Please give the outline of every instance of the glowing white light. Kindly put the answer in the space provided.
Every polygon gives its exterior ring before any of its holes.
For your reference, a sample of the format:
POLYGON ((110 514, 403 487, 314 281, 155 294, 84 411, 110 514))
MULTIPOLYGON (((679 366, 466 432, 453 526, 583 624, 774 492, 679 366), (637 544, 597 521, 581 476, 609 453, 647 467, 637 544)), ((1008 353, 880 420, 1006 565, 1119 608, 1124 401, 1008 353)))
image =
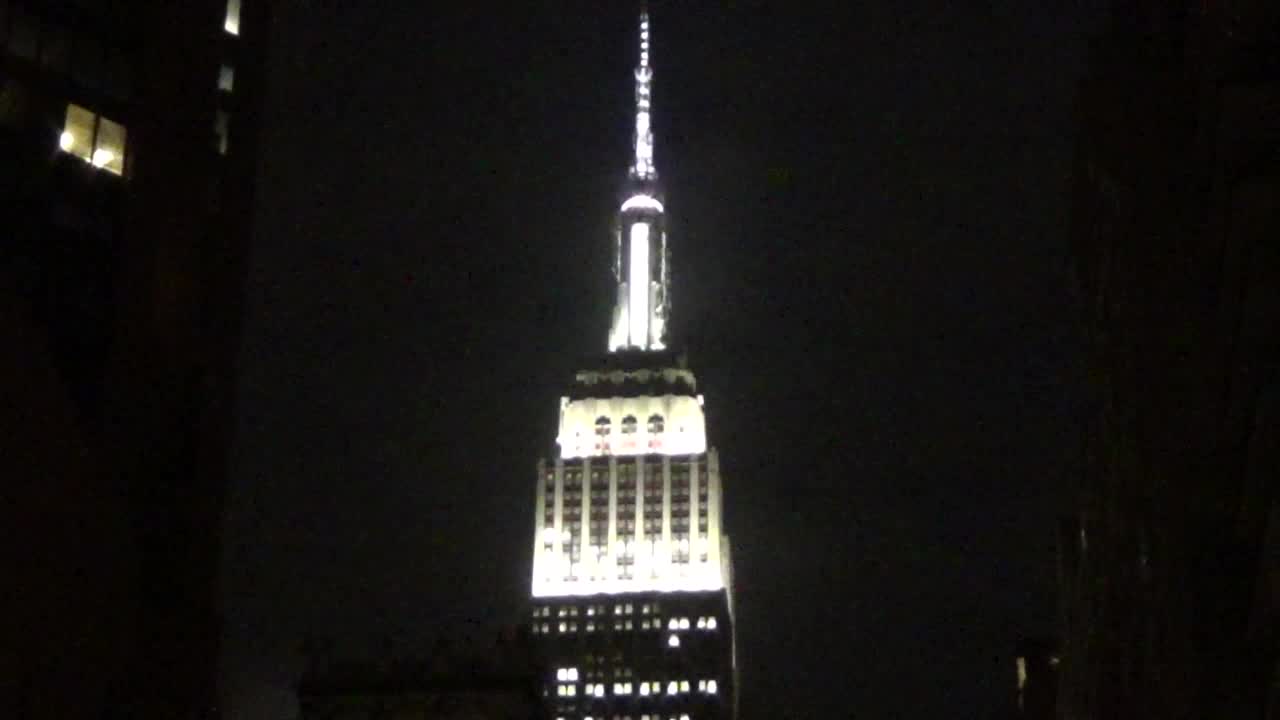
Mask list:
POLYGON ((73 134, 68 131, 63 131, 60 136, 59 141, 59 145, 62 150, 67 151, 74 145, 75 139, 73 134))
POLYGON ((240 0, 228 0, 226 7, 226 11, 224 23, 224 30, 231 35, 239 35, 240 27, 240 0))
POLYGON ((543 531, 543 541, 546 543, 554 543, 557 537, 557 530, 553 527, 546 527, 543 531))
POLYGON ((679 626, 679 621, 675 618, 670 618, 668 625, 668 629, 673 630, 677 630, 679 626))
POLYGON ((661 212, 665 211, 662 203, 649 195, 639 194, 629 198, 622 204, 621 209, 624 212, 635 208, 646 209, 652 209, 661 212))
POLYGON ((680 682, 680 688, 681 692, 688 692, 690 688, 690 684, 688 680, 684 680, 680 682))
POLYGON ((708 630, 713 630, 717 628, 717 622, 715 617, 708 617, 706 626, 708 630))
POLYGON ((680 640, 678 636, 673 634, 669 636, 668 641, 668 646, 672 648, 676 648, 680 647, 680 640))
POLYGON ((566 685, 566 695, 571 697, 576 696, 576 685, 566 685))
POLYGON ((685 630, 689 629, 690 625, 688 618, 681 618, 679 623, 679 627, 681 630, 685 630))
POLYGON ((710 694, 715 694, 718 692, 717 681, 713 679, 707 681, 706 692, 710 694))
POLYGON ((650 690, 649 683, 645 682, 640 684, 639 691, 640 696, 647 696, 650 694, 650 690))
POLYGON ((110 150, 100 148, 95 150, 92 156, 92 164, 98 167, 102 167, 114 160, 115 154, 110 150))
POLYGON ((557 670, 556 676, 558 681, 562 682, 567 681, 567 669, 561 668, 557 670))
POLYGON ((690 720, 690 716, 687 714, 683 714, 680 716, 680 720, 690 720))
POLYGON ((575 668, 569 668, 567 671, 569 681, 576 682, 579 677, 578 670, 575 668))
POLYGON ((697 627, 700 629, 706 629, 706 617, 699 617, 697 621, 697 627))
POLYGON ((636 223, 631 226, 630 235, 630 274, 629 281, 630 341, 633 346, 640 348, 648 348, 649 292, 649 225, 645 223, 636 223))
POLYGON ((603 684, 596 684, 594 691, 594 695, 599 698, 603 698, 605 694, 605 689, 603 684))
POLYGON ((673 695, 677 694, 678 690, 678 684, 674 681, 668 682, 667 691, 667 695, 673 695))

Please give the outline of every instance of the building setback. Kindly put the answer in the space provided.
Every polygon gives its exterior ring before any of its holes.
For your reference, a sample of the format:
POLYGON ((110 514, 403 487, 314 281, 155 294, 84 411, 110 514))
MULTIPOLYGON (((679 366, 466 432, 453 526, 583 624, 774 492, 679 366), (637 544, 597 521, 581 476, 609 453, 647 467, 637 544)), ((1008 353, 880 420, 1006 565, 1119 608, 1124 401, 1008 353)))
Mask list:
POLYGON ((736 710, 736 670, 729 538, 723 532, 723 488, 717 452, 708 444, 702 396, 683 356, 666 347, 669 310, 669 263, 663 201, 653 154, 649 17, 642 10, 636 86, 635 155, 618 217, 614 269, 616 296, 606 354, 577 372, 561 401, 556 455, 538 463, 533 554, 531 629, 547 665, 543 686, 549 717, 559 720, 704 720, 733 718, 736 710))
POLYGON ((30 718, 215 717, 220 620, 215 593, 233 392, 254 187, 268 4, 260 0, 147 1, 124 4, 102 0, 0 0, 0 228, 0 319, 5 335, 0 355, 0 447, 6 490, 0 522, 9 534, 0 676, 4 678, 6 716, 30 718))
POLYGON ((1273 2, 1167 2, 1115 1, 1109 28, 1094 44, 1079 98, 1078 148, 1074 176, 1072 237, 1095 393, 1087 425, 1083 482, 1061 532, 1062 644, 1057 714, 1065 720, 1118 718, 1263 718, 1280 713, 1280 494, 1280 136, 1280 6, 1273 2))

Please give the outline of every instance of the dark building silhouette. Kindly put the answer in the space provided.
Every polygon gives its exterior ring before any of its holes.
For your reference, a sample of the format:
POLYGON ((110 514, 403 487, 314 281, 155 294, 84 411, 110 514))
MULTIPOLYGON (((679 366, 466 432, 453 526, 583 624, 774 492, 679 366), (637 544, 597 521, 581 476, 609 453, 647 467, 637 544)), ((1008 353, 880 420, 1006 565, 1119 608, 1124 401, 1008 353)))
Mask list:
POLYGON ((1034 720, 1051 720, 1055 715, 1055 705, 1057 690, 1057 677, 1060 659, 1057 643, 1047 638, 1024 638, 1019 640, 1015 648, 1014 671, 1016 692, 1014 698, 1012 717, 1034 720))
POLYGON ((1273 2, 1163 2, 1117 1, 1107 31, 1095 41, 1079 97, 1078 153, 1074 176, 1072 236, 1089 349, 1093 404, 1087 420, 1084 479, 1061 536, 1063 654, 1057 712, 1060 718, 1264 718, 1280 713, 1276 691, 1280 593, 1280 140, 1280 5, 1273 2))
POLYGON ((418 660, 382 658, 373 661, 328 663, 314 657, 297 687, 301 720, 366 720, 370 718, 413 718, 417 720, 445 720, 449 718, 519 720, 544 720, 546 716, 542 693, 542 679, 545 674, 526 631, 502 633, 495 644, 469 647, 461 643, 443 643, 427 658, 418 660))
POLYGON ((1 716, 19 718, 194 718, 215 716, 218 619, 215 589, 226 459, 232 424, 233 383, 249 235, 267 17, 264 0, 111 1, 99 0, 0 0, 0 222, 4 239, 0 246, 0 460, 6 492, 0 522, 6 533, 4 632, 0 634, 1 716))

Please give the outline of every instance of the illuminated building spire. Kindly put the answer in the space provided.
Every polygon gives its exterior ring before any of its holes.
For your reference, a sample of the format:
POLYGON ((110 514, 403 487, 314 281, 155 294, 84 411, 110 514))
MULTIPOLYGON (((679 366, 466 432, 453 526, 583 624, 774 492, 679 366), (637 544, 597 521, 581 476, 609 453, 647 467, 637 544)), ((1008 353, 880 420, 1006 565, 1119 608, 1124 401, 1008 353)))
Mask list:
POLYGON ((657 175, 654 163, 654 142, 650 124, 651 116, 651 90, 652 70, 650 65, 649 18, 646 3, 642 3, 639 30, 640 49, 638 65, 635 71, 636 85, 636 101, 635 158, 630 174, 634 180, 650 181, 655 180, 657 175))
POLYGON ((654 161, 654 142, 651 124, 651 86, 653 73, 650 63, 650 26, 647 4, 642 3, 639 27, 639 60, 635 71, 636 95, 635 157, 629 171, 629 194, 621 206, 614 267, 617 295, 609 341, 609 351, 664 349, 666 323, 669 311, 667 247, 661 195, 657 187, 657 173, 654 161))

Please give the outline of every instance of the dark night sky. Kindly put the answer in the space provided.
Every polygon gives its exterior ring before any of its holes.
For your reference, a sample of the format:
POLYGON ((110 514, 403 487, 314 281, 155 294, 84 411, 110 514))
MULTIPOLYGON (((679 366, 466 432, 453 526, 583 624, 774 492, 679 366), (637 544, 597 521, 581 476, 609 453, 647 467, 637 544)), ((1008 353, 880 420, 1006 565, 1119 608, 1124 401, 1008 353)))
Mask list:
MULTIPOLYGON (((1010 697, 1015 638, 1053 627, 1053 520, 1075 477, 1081 378, 1064 226, 1071 141, 1071 99, 1102 2, 868 2, 834 12, 826 3, 680 2, 653 2, 657 155, 666 190, 674 266, 675 327, 706 392, 711 437, 722 453, 729 529, 735 545, 743 717, 988 717, 1010 697)), ((225 556, 225 698, 230 717, 290 717, 299 638, 310 629, 355 652, 392 633, 404 649, 424 645, 442 628, 518 621, 527 595, 535 460, 552 452, 558 396, 576 361, 604 346, 609 306, 609 225, 629 155, 635 3, 539 2, 508 10, 499 4, 363 3, 339 12, 328 2, 293 0, 278 9, 232 481, 225 556)))

